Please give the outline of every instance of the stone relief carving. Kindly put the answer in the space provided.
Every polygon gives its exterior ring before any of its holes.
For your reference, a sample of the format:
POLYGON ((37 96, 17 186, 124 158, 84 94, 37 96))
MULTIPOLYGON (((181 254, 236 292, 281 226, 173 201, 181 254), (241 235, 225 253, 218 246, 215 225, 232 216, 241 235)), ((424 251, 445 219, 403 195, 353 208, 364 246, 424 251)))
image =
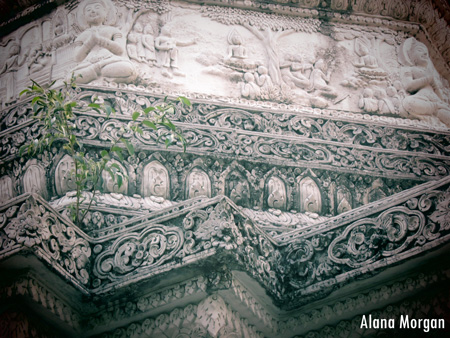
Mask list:
POLYGON ((226 196, 229 196, 231 200, 239 205, 249 206, 248 205, 250 202, 250 187, 248 182, 244 176, 238 171, 234 170, 227 175, 226 181, 225 192, 226 196))
POLYGON ((46 171, 42 166, 38 164, 36 160, 32 160, 27 164, 25 173, 23 177, 23 190, 26 194, 27 192, 32 193, 36 193, 40 195, 45 199, 48 199, 47 185, 46 180, 46 171))
POLYGON ((14 198, 15 197, 15 193, 12 179, 8 176, 2 176, 0 179, 0 203, 4 203, 14 198))
POLYGON ((281 209, 282 210, 286 209, 287 201, 286 187, 282 180, 277 177, 273 176, 268 180, 266 189, 267 191, 267 204, 269 208, 281 209))
POLYGON ((2 82, 5 87, 6 94, 4 99, 4 103, 10 103, 15 102, 18 95, 16 84, 16 74, 18 70, 25 62, 28 56, 28 51, 22 52, 20 45, 15 41, 9 42, 8 50, 8 54, 7 58, 5 62, 0 70, 0 74, 2 82))
POLYGON ((186 181, 186 198, 192 198, 196 197, 201 196, 211 197, 211 182, 207 174, 202 170, 196 167, 188 174, 186 181))
POLYGON ((156 160, 149 163, 144 167, 143 172, 142 185, 141 192, 143 197, 150 196, 161 197, 165 199, 170 199, 170 183, 169 174, 165 166, 156 160))
POLYGON ((68 192, 76 189, 76 185, 72 178, 72 176, 75 170, 75 164, 74 160, 70 156, 66 154, 60 160, 55 170, 55 187, 57 195, 63 195, 68 192))
MULTIPOLYGON (((103 187, 103 191, 113 193, 123 194, 127 194, 128 192, 128 184, 127 171, 123 165, 119 162, 117 160, 113 160, 109 163, 112 165, 116 165, 120 167, 120 168, 121 169, 116 171, 121 174, 123 181, 121 187, 118 186, 118 182, 113 180, 113 179, 109 173, 105 171, 103 171, 102 175, 103 187)), ((117 168, 111 168, 114 172, 117 168)))
POLYGON ((185 75, 179 70, 178 65, 178 46, 187 46, 195 44, 195 40, 185 41, 178 41, 173 38, 169 28, 167 27, 163 27, 159 36, 155 39, 154 44, 157 54, 156 53, 157 61, 157 67, 164 67, 163 75, 169 77, 169 79, 172 75, 181 76, 185 75))
POLYGON ((75 47, 75 53, 74 57, 78 64, 73 70, 76 75, 82 75, 76 80, 80 83, 88 83, 101 77, 116 82, 130 82, 135 76, 135 70, 133 65, 125 55, 126 50, 125 46, 126 42, 126 38, 122 31, 108 23, 115 20, 114 5, 108 0, 86 0, 79 5, 78 12, 78 19, 80 26, 85 29, 76 39, 74 43, 75 47))
POLYGON ((400 61, 404 66, 402 70, 402 83, 409 95, 403 99, 402 105, 406 112, 415 118, 431 120, 436 119, 450 127, 450 113, 449 98, 444 96, 441 90, 443 86, 433 65, 429 57, 427 47, 422 43, 413 38, 406 39, 400 49, 399 57, 400 61))
POLYGON ((320 214, 322 210, 322 199, 320 190, 315 181, 310 177, 305 177, 299 181, 298 187, 299 191, 299 204, 301 212, 310 213, 315 213, 320 214))

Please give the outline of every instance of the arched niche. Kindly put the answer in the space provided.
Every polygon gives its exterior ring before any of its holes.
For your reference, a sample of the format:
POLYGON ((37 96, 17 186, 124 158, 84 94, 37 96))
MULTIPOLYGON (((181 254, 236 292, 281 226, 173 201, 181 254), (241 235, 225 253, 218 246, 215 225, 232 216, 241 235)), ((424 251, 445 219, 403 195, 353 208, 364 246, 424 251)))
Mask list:
POLYGON ((0 203, 2 204, 10 200, 15 197, 15 191, 14 193, 13 183, 12 179, 8 176, 2 176, 0 179, 0 203))
POLYGON ((62 157, 57 166, 55 172, 55 190, 58 195, 64 195, 66 192, 76 190, 76 185, 74 180, 75 168, 75 163, 72 157, 66 154, 62 157))
POLYGON ((170 183, 169 176, 167 168, 158 161, 154 160, 146 165, 143 170, 142 184, 141 189, 141 195, 144 197, 148 197, 153 196, 162 197, 166 199, 170 199, 170 183))
POLYGON ((299 194, 300 212, 321 213, 322 209, 322 202, 321 193, 319 188, 314 180, 310 177, 306 177, 299 181, 299 194))
POLYGON ((201 168, 195 167, 189 174, 186 179, 185 195, 187 199, 196 197, 201 196, 211 197, 211 182, 209 177, 201 168))
POLYGON ((235 170, 228 174, 225 180, 225 193, 232 201, 241 206, 249 206, 250 200, 250 186, 246 178, 239 171, 235 170))
POLYGON ((335 210, 336 214, 340 214, 348 211, 352 209, 352 195, 350 191, 347 187, 341 185, 337 187, 335 197, 335 204, 336 208, 335 210))
POLYGON ((102 179, 103 183, 102 187, 104 192, 115 193, 127 194, 128 192, 128 179, 122 175, 122 185, 119 187, 117 179, 117 175, 121 173, 127 175, 127 171, 125 169, 122 164, 115 160, 112 160, 110 164, 117 164, 120 168, 116 175, 116 179, 112 178, 109 172, 105 171, 102 172, 102 179))
POLYGON ((47 190, 46 177, 45 169, 41 165, 37 164, 31 164, 27 168, 23 177, 23 189, 25 193, 29 192, 30 193, 34 193, 38 194, 44 198, 44 199, 48 199, 48 194, 47 190))
POLYGON ((282 210, 286 209, 287 195, 286 191, 286 187, 283 181, 279 178, 275 176, 271 176, 266 183, 266 187, 267 205, 269 208, 282 209, 282 210))

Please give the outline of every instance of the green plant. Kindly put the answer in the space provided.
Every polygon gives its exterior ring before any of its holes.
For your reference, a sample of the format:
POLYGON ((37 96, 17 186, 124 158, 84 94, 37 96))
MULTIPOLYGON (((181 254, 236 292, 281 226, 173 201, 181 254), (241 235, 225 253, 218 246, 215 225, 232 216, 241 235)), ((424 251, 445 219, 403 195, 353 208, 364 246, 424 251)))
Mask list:
MULTIPOLYGON (((132 120, 119 131, 119 136, 113 139, 106 149, 101 150, 97 159, 86 156, 86 149, 82 142, 77 136, 77 130, 75 124, 76 113, 93 110, 109 119, 115 112, 111 105, 97 103, 95 98, 90 104, 84 106, 74 98, 76 86, 73 75, 70 82, 64 82, 64 86, 58 89, 53 89, 54 82, 47 86, 43 86, 33 81, 31 86, 21 92, 19 96, 26 95, 31 97, 31 104, 33 112, 33 119, 37 119, 41 129, 40 137, 20 147, 19 155, 23 156, 25 151, 29 157, 33 157, 57 144, 63 148, 65 152, 71 156, 74 161, 74 168, 71 173, 76 186, 76 202, 70 206, 72 220, 79 226, 91 208, 101 184, 102 174, 105 170, 120 189, 127 174, 121 171, 121 167, 112 161, 114 156, 123 161, 123 153, 124 149, 132 156, 135 151, 133 144, 122 136, 126 133, 143 133, 143 128, 150 128, 156 131, 161 128, 168 130, 164 135, 166 148, 175 143, 180 142, 185 152, 187 144, 185 139, 166 115, 175 109, 173 104, 165 99, 163 104, 149 107, 140 112, 136 111, 132 115, 132 120), (89 203, 85 209, 81 204, 86 201, 83 194, 86 190, 92 193, 89 203)), ((190 106, 190 101, 184 97, 177 98, 182 104, 190 106)))

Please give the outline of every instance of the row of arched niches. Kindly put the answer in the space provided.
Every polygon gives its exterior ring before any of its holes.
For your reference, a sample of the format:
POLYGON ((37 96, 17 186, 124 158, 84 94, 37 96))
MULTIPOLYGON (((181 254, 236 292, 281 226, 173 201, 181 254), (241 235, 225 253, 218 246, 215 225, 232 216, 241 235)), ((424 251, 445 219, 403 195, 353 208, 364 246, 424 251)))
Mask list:
MULTIPOLYGON (((161 153, 152 153, 140 152, 124 161, 114 160, 128 176, 120 188, 106 172, 101 176, 101 193, 112 193, 138 197, 155 197, 160 200, 181 201, 200 196, 212 197, 225 194, 239 206, 261 210, 275 209, 286 211, 316 214, 326 216, 336 215, 411 187, 413 183, 409 180, 397 180, 315 169, 284 167, 280 164, 255 163, 208 157, 199 157, 191 154, 161 153)), ((29 192, 37 193, 47 200, 52 200, 62 197, 75 189, 75 184, 71 179, 70 173, 74 170, 74 161, 68 154, 56 154, 49 160, 30 160, 20 165, 10 165, 10 169, 3 167, 0 182, 0 202, 3 203, 22 193, 29 192)), ((98 152, 91 151, 93 157, 98 152)))

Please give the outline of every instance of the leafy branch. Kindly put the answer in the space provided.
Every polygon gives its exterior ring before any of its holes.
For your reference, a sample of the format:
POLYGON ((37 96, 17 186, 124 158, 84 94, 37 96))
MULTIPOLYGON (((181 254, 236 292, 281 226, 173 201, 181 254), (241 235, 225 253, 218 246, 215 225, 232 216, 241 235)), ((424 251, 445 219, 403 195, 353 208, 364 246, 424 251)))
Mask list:
MULTIPOLYGON (((127 133, 143 134, 143 128, 147 127, 157 131, 162 128, 169 132, 158 138, 157 143, 163 136, 166 147, 180 142, 185 152, 187 145, 186 139, 166 115, 173 113, 174 105, 165 98, 163 104, 146 108, 140 112, 136 111, 132 115, 132 121, 120 129, 118 137, 113 138, 108 148, 100 151, 98 159, 88 156, 82 141, 78 139, 75 121, 77 113, 93 110, 109 119, 116 112, 109 104, 98 104, 96 99, 86 106, 75 100, 76 78, 72 75, 70 82, 65 82, 61 89, 52 89, 54 82, 47 86, 43 86, 32 80, 32 84, 20 93, 20 96, 25 95, 31 97, 31 104, 33 112, 33 119, 38 120, 41 128, 40 136, 24 145, 19 149, 19 154, 22 158, 25 152, 29 157, 34 157, 49 149, 55 144, 62 144, 62 148, 74 160, 74 168, 70 173, 76 188, 76 202, 70 206, 71 216, 74 223, 80 226, 91 208, 99 189, 103 172, 108 173, 114 183, 120 189, 127 177, 126 173, 113 159, 114 155, 118 157, 120 161, 124 162, 123 153, 124 147, 129 155, 134 155, 135 149, 132 143, 122 136, 127 133), (91 197, 87 208, 81 208, 85 201, 84 192, 91 192, 91 197)), ((191 106, 190 101, 184 97, 177 98, 183 105, 191 106)))

